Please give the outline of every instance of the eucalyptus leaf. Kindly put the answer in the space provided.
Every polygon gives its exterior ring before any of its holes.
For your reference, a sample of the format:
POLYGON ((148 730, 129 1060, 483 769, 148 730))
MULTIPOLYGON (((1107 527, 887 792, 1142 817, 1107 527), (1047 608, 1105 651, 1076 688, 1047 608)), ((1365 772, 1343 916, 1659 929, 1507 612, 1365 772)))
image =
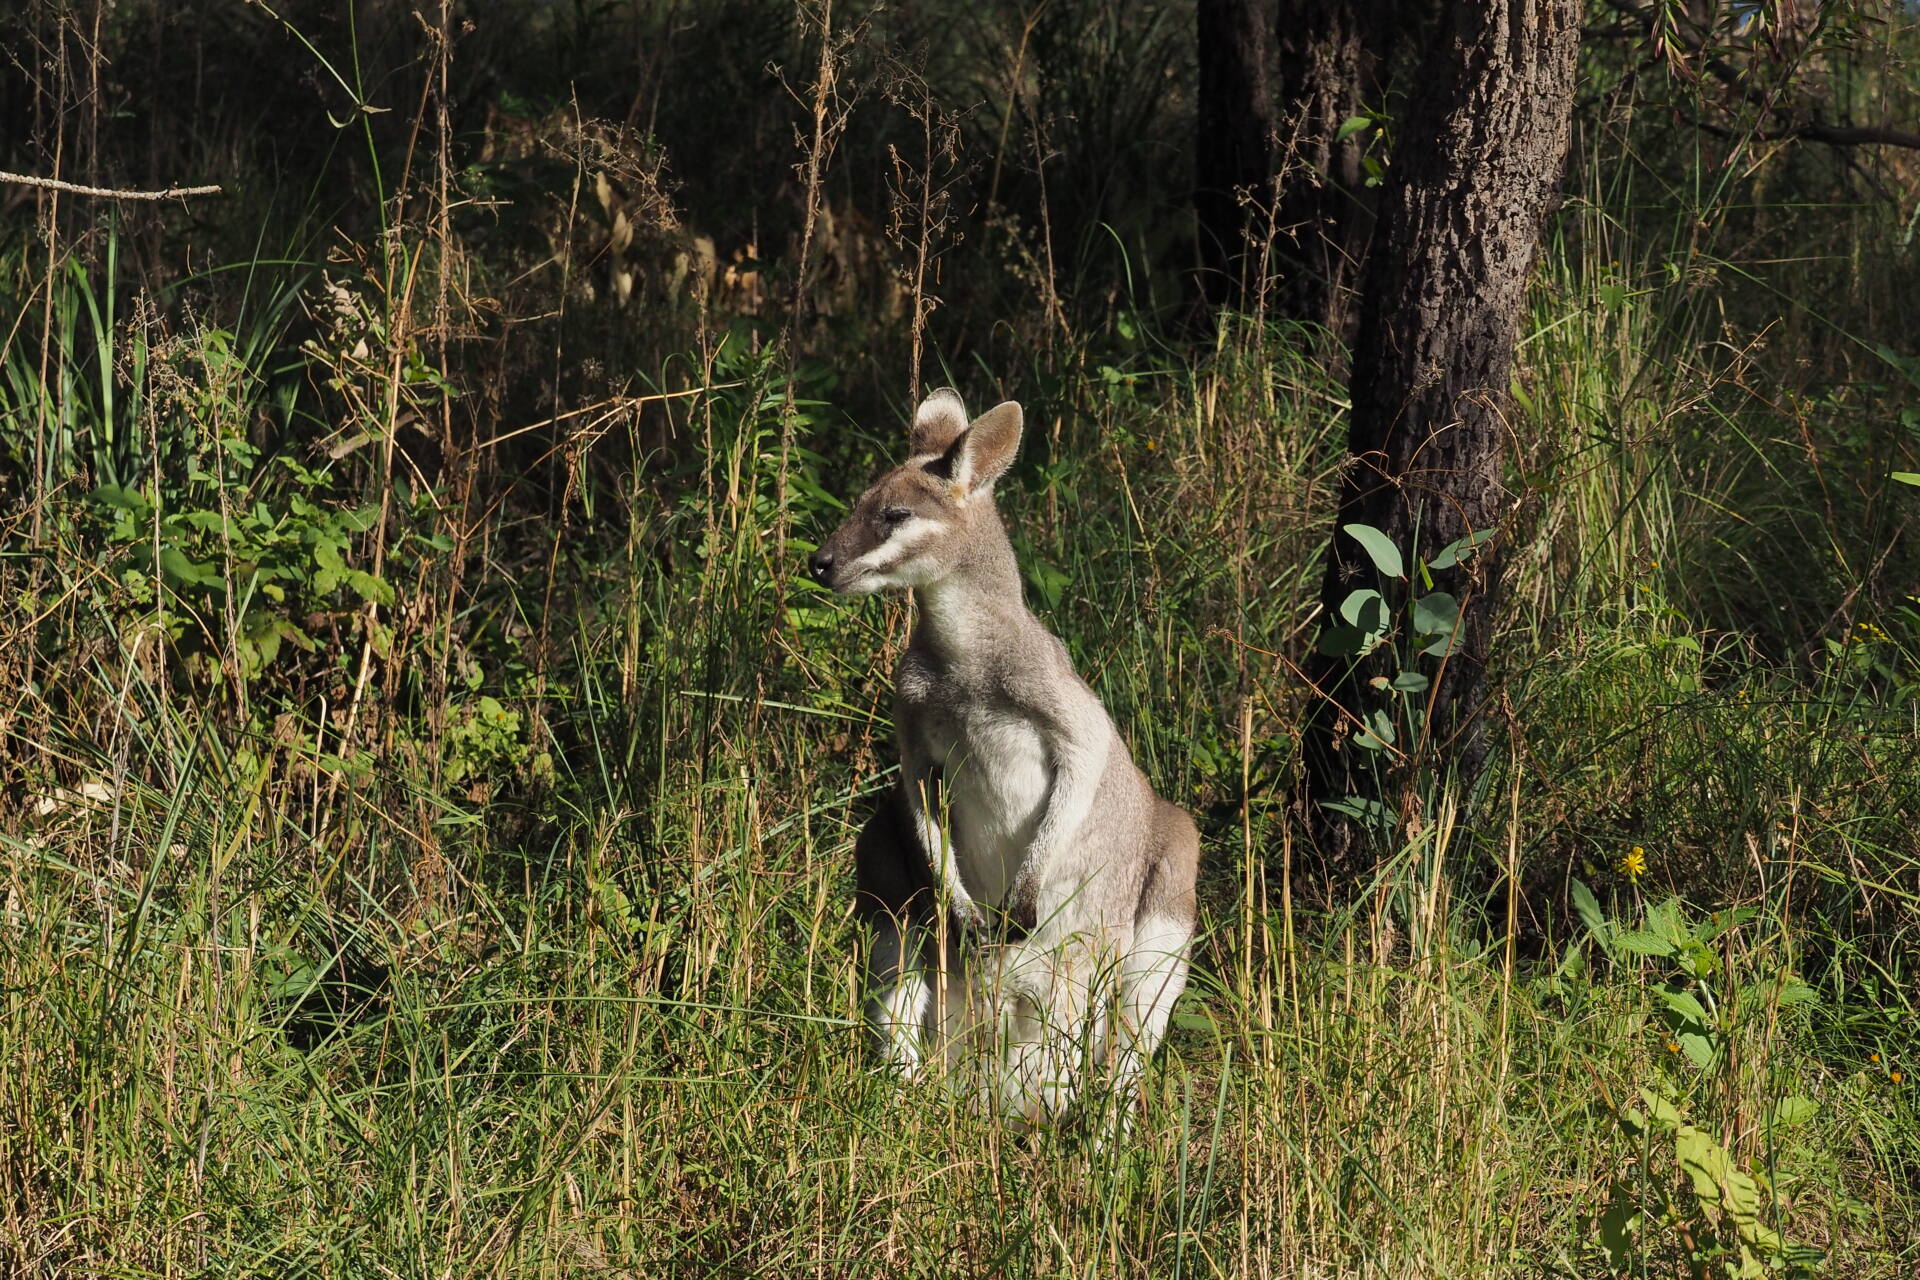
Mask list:
POLYGON ((1404 562, 1399 548, 1384 532, 1370 525, 1352 523, 1342 526, 1343 531, 1356 540, 1365 549, 1377 570, 1388 577, 1398 579, 1405 577, 1404 562))
POLYGON ((1367 750, 1374 751, 1383 749, 1393 744, 1395 736, 1391 722, 1385 711, 1375 711, 1365 719, 1365 727, 1354 736, 1355 745, 1367 750))
POLYGON ((1368 648, 1371 638, 1370 634, 1353 625, 1339 624, 1328 628, 1322 632, 1316 644, 1316 651, 1329 657, 1358 657, 1368 648))
POLYGON ((1412 617, 1415 631, 1423 635, 1439 635, 1450 634, 1458 624, 1460 615, 1459 604, 1454 596, 1444 591, 1434 591, 1420 597, 1413 602, 1412 617))
POLYGON ((1475 531, 1449 544, 1436 555, 1430 563, 1430 567, 1436 569, 1447 569, 1469 556, 1483 544, 1495 536, 1496 530, 1489 528, 1475 531))
POLYGON ((1340 616, 1369 635, 1383 632, 1385 625, 1386 608, 1384 599, 1379 591, 1367 587, 1350 593, 1338 608, 1340 616))

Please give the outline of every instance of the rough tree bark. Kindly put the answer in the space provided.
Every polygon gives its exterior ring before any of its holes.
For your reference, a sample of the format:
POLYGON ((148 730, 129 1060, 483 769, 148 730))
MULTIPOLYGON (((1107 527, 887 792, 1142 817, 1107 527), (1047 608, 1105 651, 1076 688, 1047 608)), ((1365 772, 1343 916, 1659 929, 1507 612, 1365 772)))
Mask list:
POLYGON ((1273 0, 1198 0, 1196 14, 1198 70, 1194 198, 1200 255, 1202 292, 1209 307, 1243 306, 1253 291, 1256 262, 1249 259, 1249 208, 1239 194, 1250 189, 1256 199, 1265 203, 1273 170, 1274 105, 1270 73, 1274 16, 1273 0))
POLYGON ((1364 186, 1364 134, 1338 138, 1342 124, 1365 109, 1380 106, 1397 7, 1393 0, 1286 0, 1278 28, 1278 68, 1282 178, 1275 216, 1278 286, 1275 304, 1279 314, 1326 327, 1345 342, 1353 338, 1358 267, 1374 220, 1371 194, 1364 186))
MULTIPOLYGON (((1340 526, 1356 522, 1383 530, 1401 549, 1408 569, 1471 531, 1496 530, 1508 504, 1502 485, 1504 418, 1516 328, 1544 219, 1555 198, 1567 151, 1580 16, 1579 0, 1500 0, 1445 8, 1431 32, 1393 154, 1369 253, 1350 380, 1350 453, 1322 591, 1330 622, 1353 589, 1381 585, 1373 560, 1340 526)), ((1404 821, 1411 817, 1423 768, 1450 767, 1462 781, 1478 773, 1487 754, 1480 716, 1487 692, 1487 658, 1500 566, 1498 537, 1463 564, 1433 573, 1434 585, 1459 599, 1462 631, 1455 653, 1408 662, 1433 681, 1422 702, 1428 720, 1423 757, 1408 738, 1393 751, 1367 751, 1353 740, 1354 726, 1401 696, 1378 687, 1404 667, 1387 645, 1360 661, 1316 656, 1308 671, 1322 691, 1303 740, 1307 809, 1333 890, 1372 865, 1359 828, 1323 805, 1355 795, 1383 802, 1404 821)))

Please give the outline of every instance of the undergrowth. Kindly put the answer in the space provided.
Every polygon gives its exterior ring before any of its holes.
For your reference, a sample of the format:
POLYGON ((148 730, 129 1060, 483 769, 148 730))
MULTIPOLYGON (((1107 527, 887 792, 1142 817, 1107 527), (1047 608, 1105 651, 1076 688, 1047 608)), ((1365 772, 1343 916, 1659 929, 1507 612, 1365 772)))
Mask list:
MULTIPOLYGON (((1757 186, 1676 189, 1622 94, 1588 117, 1519 351, 1494 770, 1465 790, 1439 778, 1384 842, 1375 879, 1328 894, 1290 801, 1324 547, 1345 441, 1339 352, 1324 333, 1236 315, 1197 339, 1179 313, 1154 189, 1132 205, 1088 175, 1144 178, 1186 125, 1180 101, 1142 102, 1180 57, 1164 16, 1039 23, 969 80, 993 101, 971 116, 920 83, 841 123, 856 154, 948 130, 983 173, 926 143, 942 181, 998 181, 1005 206, 968 241, 929 215, 891 239, 828 187, 809 250, 775 249, 784 207, 750 244, 699 231, 675 200, 746 200, 748 159, 704 146, 717 93, 775 120, 820 57, 818 14, 739 4, 685 32, 713 81, 682 70, 653 101, 595 82, 613 11, 513 19, 461 46, 444 10, 385 72, 317 24, 291 52, 332 98, 336 149, 286 139, 304 193, 243 189, 208 241, 177 211, 126 217, 23 207, 0 221, 0 590, 0 1268, 17 1275, 974 1275, 1487 1276, 1912 1275, 1920 1262, 1915 943, 1920 934, 1920 617, 1910 489, 1920 337, 1892 304, 1917 278, 1900 226, 1880 206, 1766 200, 1757 186), (1028 442, 1000 497, 1034 608, 1063 639, 1160 791, 1197 813, 1205 841, 1196 972, 1128 1142, 1102 1144, 1078 1125, 1021 1137, 940 1093, 882 1077, 859 1029, 850 845, 892 767, 889 684, 911 607, 831 598, 797 570, 852 496, 904 443, 910 357, 929 383, 1025 403, 1028 442), (483 82, 508 35, 527 43, 525 76, 475 123, 440 109, 483 82), (1049 147, 1071 150, 1072 191, 1049 203, 1049 147), (405 71, 414 119, 367 109, 405 71), (546 80, 578 60, 584 113, 546 80), (918 252, 922 273, 948 304, 900 293, 918 252)), ((277 174, 243 139, 207 132, 181 151, 277 174)), ((231 40, 292 42, 279 18, 231 40)), ((40 13, 47 40, 77 38, 65 16, 40 13)))

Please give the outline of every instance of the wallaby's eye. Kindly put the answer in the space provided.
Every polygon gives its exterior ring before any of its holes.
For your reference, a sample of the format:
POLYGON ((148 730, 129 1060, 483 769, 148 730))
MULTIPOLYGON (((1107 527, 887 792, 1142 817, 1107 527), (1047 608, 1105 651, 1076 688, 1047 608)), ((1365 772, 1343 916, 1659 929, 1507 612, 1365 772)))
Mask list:
POLYGON ((902 507, 890 507, 882 511, 882 518, 890 526, 896 526, 912 517, 912 510, 902 507))

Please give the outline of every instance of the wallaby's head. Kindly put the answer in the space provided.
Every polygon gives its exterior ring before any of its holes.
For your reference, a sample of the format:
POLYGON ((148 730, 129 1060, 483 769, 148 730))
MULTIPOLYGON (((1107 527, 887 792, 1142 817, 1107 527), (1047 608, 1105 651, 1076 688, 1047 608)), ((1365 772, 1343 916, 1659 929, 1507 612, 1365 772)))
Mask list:
POLYGON ((946 577, 980 548, 982 538, 1004 539, 992 501, 992 487, 1015 457, 1023 425, 1022 409, 1015 401, 1002 403, 970 422, 958 393, 944 387, 930 394, 914 415, 909 460, 884 475, 858 499, 849 518, 829 536, 809 561, 813 578, 836 592, 865 595, 885 589, 930 585, 946 577))

